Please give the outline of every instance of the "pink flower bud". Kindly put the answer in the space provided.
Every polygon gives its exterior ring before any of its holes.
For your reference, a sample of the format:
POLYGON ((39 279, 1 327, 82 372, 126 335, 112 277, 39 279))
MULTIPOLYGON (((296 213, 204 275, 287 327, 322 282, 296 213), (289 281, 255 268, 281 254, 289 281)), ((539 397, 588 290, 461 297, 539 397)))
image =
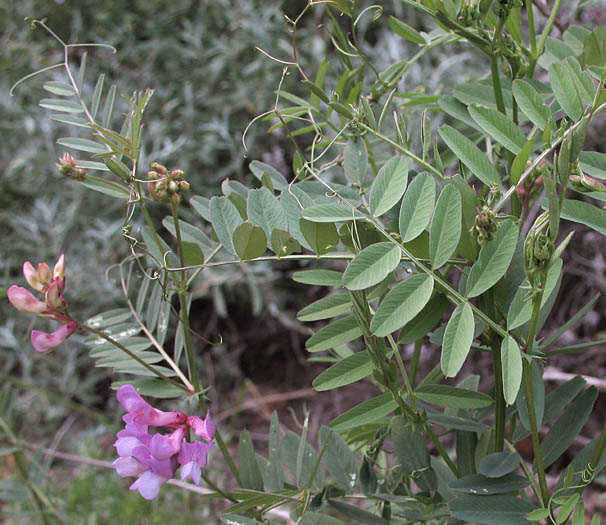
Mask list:
POLYGON ((55 264, 53 270, 53 277, 56 278, 61 278, 61 280, 64 276, 65 270, 65 259, 64 254, 61 254, 59 258, 55 264))
POLYGON ((66 305, 65 301, 63 297, 60 293, 59 287, 57 281, 53 280, 50 284, 47 290, 45 295, 46 303, 51 309, 58 310, 64 309, 66 305))
POLYGON ((37 271, 38 277, 40 281, 45 288, 49 285, 52 279, 52 273, 47 263, 43 262, 38 265, 37 271))
POLYGON ((36 270, 31 263, 28 261, 23 264, 23 273, 27 281, 31 288, 39 292, 44 292, 44 287, 39 278, 36 270))
POLYGON ((45 303, 39 300, 30 292, 25 288, 13 285, 8 289, 7 294, 8 298, 12 305, 18 310, 25 313, 31 313, 39 315, 49 313, 49 309, 45 303))
POLYGON ((77 323, 73 321, 63 325, 53 333, 47 333, 35 330, 32 331, 31 336, 31 343, 35 350, 41 353, 47 353, 51 351, 59 345, 76 331, 78 327, 77 323))

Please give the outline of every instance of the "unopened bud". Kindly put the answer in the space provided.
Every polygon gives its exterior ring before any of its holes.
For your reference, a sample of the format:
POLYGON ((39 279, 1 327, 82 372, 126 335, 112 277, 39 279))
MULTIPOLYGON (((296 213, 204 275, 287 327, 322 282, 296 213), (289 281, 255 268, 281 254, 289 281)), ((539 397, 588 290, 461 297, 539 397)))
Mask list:
POLYGON ((155 162, 154 161, 151 165, 152 170, 156 171, 158 173, 163 175, 167 175, 169 173, 168 172, 167 168, 163 165, 159 163, 155 162))
POLYGON ((183 180, 185 176, 185 175, 184 171, 179 169, 176 169, 171 171, 171 177, 178 180, 183 180))
POLYGON ((53 277, 56 278, 62 278, 64 277, 65 269, 65 259, 64 254, 61 254, 54 266, 53 271, 53 277))
POLYGON ((47 263, 43 262, 38 265, 37 272, 38 278, 43 287, 45 288, 49 286, 51 282, 53 276, 51 270, 47 263))
POLYGON ((173 180, 170 180, 168 183, 167 188, 169 193, 177 193, 179 189, 179 186, 177 182, 173 180))
POLYGON ((61 309, 65 306, 64 301, 60 293, 58 285, 56 281, 53 281, 46 292, 45 297, 45 301, 47 305, 51 308, 56 310, 61 309))
POLYGON ((182 180, 184 181, 179 181, 179 191, 181 192, 185 192, 189 191, 190 187, 190 184, 186 181, 182 180))
POLYGON ((39 292, 43 292, 45 287, 40 280, 37 271, 29 261, 24 263, 23 268, 23 273, 27 281, 31 288, 39 292))

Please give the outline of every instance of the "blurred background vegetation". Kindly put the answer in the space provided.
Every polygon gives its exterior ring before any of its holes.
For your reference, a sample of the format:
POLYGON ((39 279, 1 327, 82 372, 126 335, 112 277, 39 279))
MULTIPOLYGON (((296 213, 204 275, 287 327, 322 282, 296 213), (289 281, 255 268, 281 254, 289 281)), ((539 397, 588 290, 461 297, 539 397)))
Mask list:
MULTIPOLYGON (((48 24, 64 41, 106 43, 117 47, 117 55, 102 49, 88 51, 87 80, 90 92, 99 74, 125 94, 150 87, 156 90, 145 116, 145 162, 155 161, 185 170, 194 194, 209 196, 219 193, 222 180, 250 181, 249 162, 256 159, 269 163, 290 179, 293 147, 281 133, 267 133, 268 122, 255 123, 247 133, 248 157, 242 143, 242 134, 252 118, 273 107, 283 67, 256 50, 256 45, 274 56, 291 58, 291 44, 283 13, 294 18, 306 4, 306 0, 214 0, 206 3, 194 0, 77 0, 5 0, 0 3, 0 154, 2 170, 0 181, 0 272, 0 296, 10 284, 23 284, 20 267, 24 261, 53 263, 61 252, 66 254, 68 283, 66 293, 72 311, 81 319, 123 305, 121 290, 110 267, 128 256, 128 245, 121 239, 122 211, 120 204, 61 177, 54 164, 63 151, 55 142, 67 131, 48 119, 48 111, 38 107, 44 81, 60 78, 58 69, 20 85, 10 98, 10 86, 22 76, 62 60, 60 47, 42 29, 32 30, 25 17, 46 18, 48 24)), ((310 368, 302 349, 309 332, 295 321, 296 311, 316 297, 321 291, 295 285, 288 277, 297 266, 258 266, 206 272, 196 287, 192 320, 194 328, 209 339, 223 343, 200 348, 200 358, 215 387, 211 397, 226 419, 238 411, 232 408, 248 396, 302 391, 299 397, 312 396, 308 386, 317 369, 310 368)), ((73 337, 52 356, 37 356, 28 342, 34 319, 15 313, 4 299, 0 304, 0 415, 22 440, 81 456, 111 459, 113 436, 119 422, 107 370, 93 368, 77 337, 73 337)), ((30 464, 30 477, 47 489, 61 512, 77 523, 136 523, 140 516, 154 510, 153 524, 170 518, 181 523, 200 523, 201 512, 210 517, 216 509, 196 496, 168 486, 152 504, 124 490, 127 485, 110 470, 39 455, 30 464)), ((473 80, 487 70, 471 49, 437 50, 416 63, 397 88, 400 93, 449 94, 454 85, 473 80)), ((395 0, 382 2, 385 10, 381 24, 372 24, 370 18, 361 24, 362 47, 378 71, 415 54, 412 45, 391 32, 385 17, 391 13, 424 30, 414 13, 395 0)), ((338 71, 339 59, 322 24, 328 22, 321 7, 307 14, 298 35, 300 61, 313 75, 324 58, 338 71)), ((0 456, 0 517, 8 522, 26 520, 31 509, 28 494, 8 456, 0 456)), ((342 408, 343 399, 327 393, 323 403, 312 403, 315 420, 325 423, 342 408)), ((419 106, 401 107, 408 116, 412 143, 418 140, 419 106)), ((283 90, 305 95, 295 74, 284 78, 283 90)), ((602 257, 598 239, 589 239, 589 259, 602 257)), ((595 2, 595 10, 584 15, 598 22, 604 14, 603 2, 595 2)), ((184 207, 184 219, 200 224, 195 214, 184 207)), ((572 9, 563 9, 562 24, 571 23, 572 9)), ((592 332, 598 330, 603 314, 595 313, 592 332)), ((355 386, 353 396, 371 395, 363 387, 355 386)), ((237 426, 256 425, 244 415, 237 426)), ((432 121, 435 130, 443 118, 439 115, 432 121)), ((37 318, 36 329, 49 329, 37 318)), ((604 288, 603 280, 593 287, 604 288)))

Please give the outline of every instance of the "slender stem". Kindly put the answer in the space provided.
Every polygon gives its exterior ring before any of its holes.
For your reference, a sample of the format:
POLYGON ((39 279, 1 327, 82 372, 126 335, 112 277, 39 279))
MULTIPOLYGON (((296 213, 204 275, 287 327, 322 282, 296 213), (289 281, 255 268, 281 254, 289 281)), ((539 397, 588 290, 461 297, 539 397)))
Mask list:
POLYGON ((225 499, 237 503, 238 499, 231 495, 224 492, 212 482, 204 472, 201 472, 201 477, 209 487, 225 499))
MULTIPOLYGON (((355 254, 349 253, 331 253, 319 255, 301 254, 297 255, 279 256, 274 255, 262 256, 253 259, 241 260, 236 259, 224 261, 211 262, 211 256, 216 255, 217 251, 221 248, 220 244, 211 254, 205 263, 198 265, 165 268, 169 272, 178 272, 195 269, 200 270, 204 268, 215 267, 229 265, 240 265, 244 263, 269 262, 298 261, 339 260, 349 261, 355 257, 355 254)), ((448 264, 453 264, 467 266, 471 266, 473 262, 459 258, 452 258, 447 261, 448 264)), ((412 262, 411 259, 404 255, 400 257, 402 261, 412 262)), ((420 258, 416 260, 426 263, 430 263, 429 259, 420 258)))
POLYGON ((358 126, 372 134, 381 140, 387 143, 406 156, 407 156, 416 162, 424 168, 443 180, 445 180, 445 176, 436 168, 401 145, 379 132, 368 126, 362 122, 357 122, 358 126))
MULTIPOLYGON (((534 493, 538 501, 542 503, 542 499, 541 495, 540 488, 537 484, 532 473, 526 464, 524 460, 520 460, 520 466, 529 482, 534 493)), ((510 451, 515 453, 519 453, 518 452, 514 445, 508 441, 506 441, 505 444, 510 451)))
POLYGON ((461 478, 461 474, 458 468, 450 458, 446 450, 439 440, 433 429, 430 424, 425 424, 425 431, 432 442, 438 451, 440 455, 444 460, 450 469, 457 478, 461 478))
MULTIPOLYGON (((555 2, 539 40, 529 62, 529 70, 528 77, 530 78, 533 76, 537 61, 543 51, 546 40, 550 33, 554 24, 563 0, 555 0, 555 2)), ((530 27, 534 29, 534 23, 530 27)))
POLYGON ((395 342, 393 336, 389 335, 388 340, 395 356, 403 379, 407 395, 410 401, 412 409, 417 412, 416 401, 414 395, 414 390, 402 359, 400 353, 398 346, 395 342))
MULTIPOLYGON (((194 387, 196 392, 200 392, 201 386, 197 368, 195 361, 194 349, 189 321, 189 314, 187 302, 187 278, 186 271, 182 270, 181 279, 178 294, 180 307, 179 318, 183 326, 183 330, 186 354, 188 365, 189 378, 194 387)), ((239 485, 241 485, 241 480, 239 472, 227 447, 218 428, 215 433, 215 439, 220 450, 231 472, 239 485)), ((185 267, 183 258, 182 241, 177 206, 171 203, 171 206, 178 246, 178 253, 181 265, 185 267)), ((208 409, 207 404, 203 397, 199 395, 198 402, 205 416, 208 409)))
MULTIPOLYGON (((536 414, 532 381, 532 372, 530 363, 527 359, 523 359, 523 385, 525 393, 527 409, 529 418, 530 428, 537 471, 543 502, 549 501, 549 495, 539 435, 539 431, 536 414)), ((538 319, 543 295, 544 286, 541 286, 540 291, 533 297, 533 307, 526 346, 526 352, 532 356, 534 340, 536 335, 538 319)))
POLYGON ((494 53, 490 58, 491 70, 491 74, 493 86, 493 89, 495 96, 497 108, 502 114, 506 114, 506 108, 502 88, 500 79, 500 75, 498 63, 498 56, 494 53))
POLYGON ((536 32, 534 20, 533 0, 526 0, 526 7, 528 24, 529 30, 529 34, 530 48, 532 57, 537 57, 537 49, 536 32))
POLYGON ((412 384, 413 388, 416 382, 416 379, 420 357, 422 346, 422 337, 415 342, 414 347, 412 359, 411 361, 410 378, 411 386, 412 384))
POLYGON ((170 383, 179 388, 189 393, 189 391, 187 387, 179 383, 168 377, 143 360, 129 349, 116 340, 101 331, 98 330, 87 325, 79 324, 79 328, 90 332, 104 339, 128 355, 142 366, 151 372, 159 378, 170 383))

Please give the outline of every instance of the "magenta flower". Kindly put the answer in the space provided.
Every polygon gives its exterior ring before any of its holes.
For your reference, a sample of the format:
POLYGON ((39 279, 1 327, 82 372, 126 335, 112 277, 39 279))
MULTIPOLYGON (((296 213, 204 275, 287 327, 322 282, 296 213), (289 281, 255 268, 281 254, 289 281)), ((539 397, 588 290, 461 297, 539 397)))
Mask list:
POLYGON ((41 331, 32 330, 31 335, 31 343, 35 350, 41 353, 48 353, 58 346, 78 329, 78 325, 75 321, 70 321, 59 328, 55 331, 49 334, 41 331))
POLYGON ((130 487, 130 490, 138 490, 145 499, 152 499, 157 496, 162 485, 174 476, 177 469, 181 465, 181 479, 191 478, 198 485, 201 478, 201 469, 206 466, 208 453, 214 444, 213 440, 216 428, 209 414, 203 419, 197 416, 187 417, 184 413, 177 411, 166 412, 153 408, 137 393, 133 385, 127 384, 120 387, 117 393, 118 400, 127 413, 122 419, 126 424, 124 429, 118 432, 115 445, 119 458, 112 463, 120 477, 139 477, 130 487), (189 429, 195 433, 209 443, 189 442, 189 429), (150 426, 171 429, 171 432, 150 434, 148 430, 150 426))
POLYGON ((67 303, 62 293, 65 286, 65 259, 63 253, 57 261, 52 271, 46 262, 40 263, 36 269, 28 260, 23 266, 23 273, 26 280, 32 289, 44 295, 44 301, 40 300, 25 288, 14 285, 10 286, 7 293, 8 299, 17 310, 27 313, 32 313, 41 317, 50 318, 60 322, 63 326, 51 334, 34 330, 31 334, 31 341, 33 346, 38 352, 47 353, 51 351, 60 344, 78 329, 78 324, 72 320, 67 311, 67 303))

